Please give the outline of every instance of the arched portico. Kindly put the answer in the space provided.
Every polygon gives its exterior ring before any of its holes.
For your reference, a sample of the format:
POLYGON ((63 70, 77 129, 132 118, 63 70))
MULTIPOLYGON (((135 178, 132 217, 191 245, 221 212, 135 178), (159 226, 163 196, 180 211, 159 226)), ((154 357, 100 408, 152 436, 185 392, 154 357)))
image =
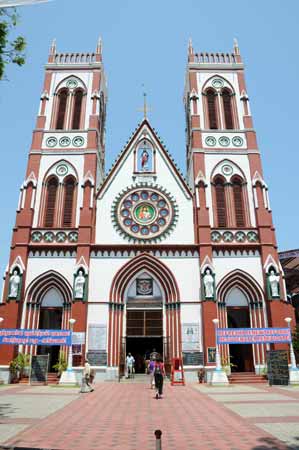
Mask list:
MULTIPOLYGON (((266 312, 265 308, 263 291, 253 277, 244 271, 238 269, 231 272, 224 277, 217 286, 217 302, 219 322, 219 327, 224 328, 261 328, 267 326, 266 312)), ((242 371, 250 371, 257 367, 265 365, 266 353, 266 346, 262 344, 238 344, 234 345, 222 345, 220 349, 221 355, 225 361, 237 365, 231 370, 242 371)))
POLYGON ((109 314, 108 357, 108 366, 119 366, 121 357, 122 347, 121 343, 127 335, 127 319, 129 310, 144 311, 144 316, 146 321, 146 311, 152 311, 152 318, 154 316, 153 311, 157 311, 156 316, 159 316, 158 310, 162 312, 163 324, 162 328, 164 341, 168 339, 168 358, 180 355, 181 351, 180 298, 178 287, 175 279, 172 273, 165 264, 153 256, 147 253, 142 253, 129 261, 118 271, 113 280, 110 292, 109 305, 110 303, 109 314), (144 280, 146 289, 146 279, 151 280, 152 286, 152 295, 132 295, 132 285, 137 286, 136 280, 144 280), (137 306, 138 299, 145 301, 145 305, 143 309, 137 306))

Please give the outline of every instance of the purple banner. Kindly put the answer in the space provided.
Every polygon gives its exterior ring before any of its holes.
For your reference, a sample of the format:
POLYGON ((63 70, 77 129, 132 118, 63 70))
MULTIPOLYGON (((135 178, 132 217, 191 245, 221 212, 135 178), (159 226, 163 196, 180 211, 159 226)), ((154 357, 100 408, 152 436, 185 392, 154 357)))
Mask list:
POLYGON ((217 344, 248 344, 271 343, 291 343, 291 333, 290 328, 217 328, 217 344))
POLYGON ((56 346, 60 345, 69 346, 71 345, 71 330, 57 330, 47 329, 49 330, 39 329, 34 330, 32 329, 0 329, 0 344, 13 345, 35 345, 56 346))

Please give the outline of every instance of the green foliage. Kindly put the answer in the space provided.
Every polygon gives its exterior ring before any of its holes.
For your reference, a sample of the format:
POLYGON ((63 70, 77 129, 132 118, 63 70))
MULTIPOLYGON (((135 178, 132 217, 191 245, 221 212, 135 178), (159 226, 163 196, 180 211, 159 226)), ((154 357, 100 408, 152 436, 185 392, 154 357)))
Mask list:
POLYGON ((53 369, 57 371, 59 376, 63 373, 62 372, 66 370, 67 368, 67 363, 65 353, 62 351, 59 352, 59 357, 57 362, 54 366, 53 364, 53 369))
POLYGON ((30 355, 23 353, 18 353, 18 354, 10 363, 9 369, 14 378, 18 378, 18 379, 22 378, 24 371, 25 368, 29 366, 30 362, 30 355))
POLYGON ((16 12, 15 8, 11 9, 0 8, 0 81, 4 77, 6 65, 12 63, 20 66, 24 65, 25 61, 25 56, 24 51, 26 47, 26 42, 23 36, 19 36, 15 40, 10 40, 9 37, 10 32, 17 26, 18 20, 18 16, 16 12))
POLYGON ((292 334, 293 347, 296 354, 297 355, 299 356, 299 325, 297 325, 292 334))

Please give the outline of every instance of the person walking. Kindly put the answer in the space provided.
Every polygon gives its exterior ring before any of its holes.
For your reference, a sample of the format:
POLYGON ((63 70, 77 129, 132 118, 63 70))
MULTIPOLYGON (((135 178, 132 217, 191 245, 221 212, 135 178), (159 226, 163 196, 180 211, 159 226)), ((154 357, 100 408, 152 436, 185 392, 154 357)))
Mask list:
POLYGON ((94 380, 91 380, 91 367, 88 361, 86 359, 83 371, 83 376, 82 381, 81 388, 80 392, 84 393, 89 392, 93 392, 94 390, 91 385, 91 382, 94 380))
POLYGON ((131 353, 128 353, 126 360, 127 376, 127 378, 131 378, 133 374, 135 360, 131 353))
POLYGON ((149 362, 148 367, 148 373, 150 376, 150 388, 153 389, 155 385, 154 379, 154 375, 155 361, 151 359, 149 362))
POLYGON ((165 375, 165 369, 163 361, 161 356, 157 356, 154 367, 154 374, 156 393, 156 399, 162 398, 163 392, 163 383, 165 375))

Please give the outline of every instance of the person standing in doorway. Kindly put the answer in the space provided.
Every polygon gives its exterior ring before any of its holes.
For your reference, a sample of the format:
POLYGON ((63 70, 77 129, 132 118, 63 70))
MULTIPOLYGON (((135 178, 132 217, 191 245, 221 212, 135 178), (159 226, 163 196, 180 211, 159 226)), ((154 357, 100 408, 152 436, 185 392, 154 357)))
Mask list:
POLYGON ((135 360, 131 353, 128 353, 126 360, 127 374, 127 378, 131 378, 133 373, 134 368, 135 360))
POLYGON ((150 355, 150 359, 154 361, 157 359, 158 354, 155 348, 153 348, 153 350, 150 355))
POLYGON ((154 367, 154 374, 156 393, 156 399, 162 398, 163 390, 163 383, 165 375, 165 369, 163 361, 161 356, 157 356, 154 367))

